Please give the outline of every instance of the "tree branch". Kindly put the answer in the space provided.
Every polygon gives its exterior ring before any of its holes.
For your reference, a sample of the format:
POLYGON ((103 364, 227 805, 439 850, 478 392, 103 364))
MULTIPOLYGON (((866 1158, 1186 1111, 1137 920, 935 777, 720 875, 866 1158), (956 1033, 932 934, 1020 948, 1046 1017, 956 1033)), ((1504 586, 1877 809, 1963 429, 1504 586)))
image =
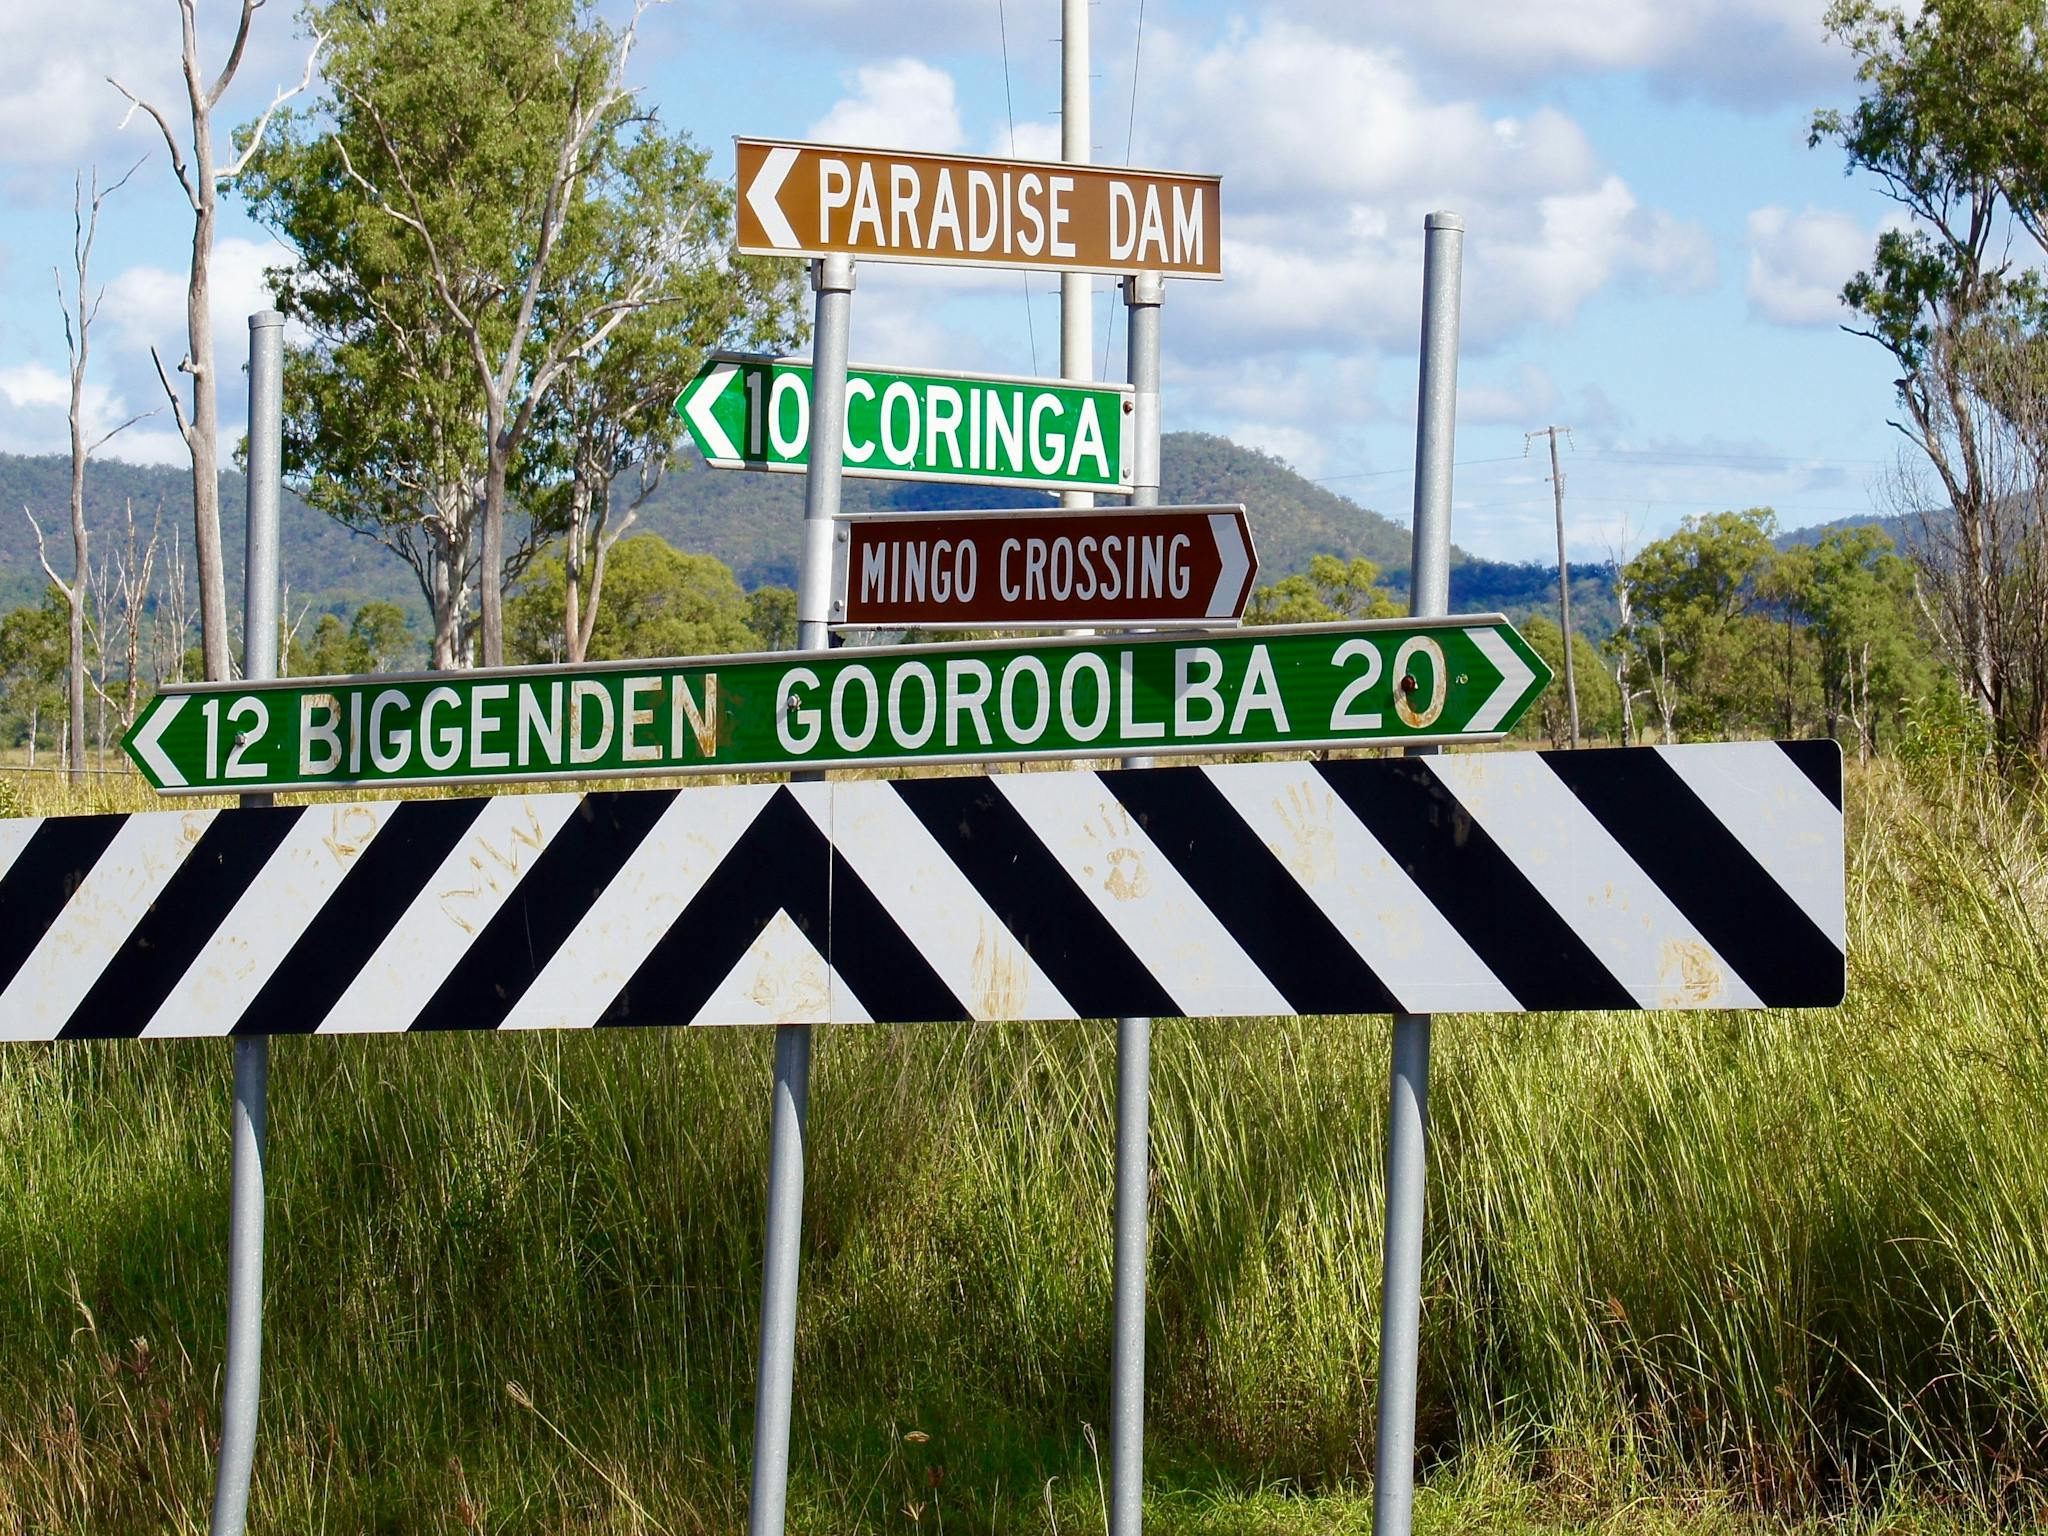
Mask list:
POLYGON ((266 0, 244 0, 236 34, 229 56, 220 75, 206 94, 205 105, 209 111, 216 106, 235 75, 244 56, 254 14, 266 0))
POLYGON ((141 421, 160 413, 162 406, 147 411, 137 413, 104 434, 90 445, 86 451, 89 456, 121 432, 141 421))
POLYGON ((200 211, 201 205, 198 192, 188 173, 182 150, 165 117, 157 107, 137 96, 116 78, 107 75, 104 79, 132 103, 118 127, 123 130, 137 109, 144 111, 155 121, 169 150, 172 168, 195 213, 200 211))
POLYGON ((152 345, 150 352, 159 379, 174 413, 174 420, 183 439, 189 445, 191 441, 191 428, 178 394, 162 364, 156 348, 152 345))
POLYGON ((68 601, 74 600, 74 588, 57 574, 47 558, 44 534, 28 506, 24 503, 23 511, 34 532, 39 563, 52 584, 60 590, 68 601))
MULTIPOLYGON (((215 183, 224 183, 239 175, 247 166, 262 143, 274 114, 283 103, 305 92, 310 86, 318 58, 326 40, 326 34, 315 32, 313 45, 308 55, 300 83, 289 90, 279 90, 258 121, 245 148, 230 166, 215 173, 215 183)), ((254 5, 245 9, 245 21, 249 10, 254 10, 254 5)), ((263 0, 255 0, 255 5, 260 5, 263 0)))

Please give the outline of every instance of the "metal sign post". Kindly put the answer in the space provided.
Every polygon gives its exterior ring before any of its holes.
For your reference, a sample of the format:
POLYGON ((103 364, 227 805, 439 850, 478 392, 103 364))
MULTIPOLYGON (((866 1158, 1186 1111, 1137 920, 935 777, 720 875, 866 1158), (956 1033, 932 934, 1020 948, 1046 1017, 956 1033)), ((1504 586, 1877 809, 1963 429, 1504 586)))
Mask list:
MULTIPOLYGON (((222 1401, 221 1442, 210 1528, 212 1536, 239 1536, 244 1531, 258 1417, 261 1358, 269 1041, 266 1036, 235 1041, 227 1345, 222 1401)), ((243 677, 252 681, 273 678, 277 671, 282 402, 282 313, 270 309, 249 316, 250 344, 243 677)), ((243 807, 268 807, 274 802, 269 792, 242 794, 243 807)))
MULTIPOLYGON (((781 1536, 785 1521, 800 1262, 811 1026, 791 1023, 778 1029, 774 1071, 751 1491, 748 1536, 781 1536)), ((839 511, 851 297, 856 269, 850 256, 828 256, 813 265, 812 276, 817 295, 814 328, 812 462, 806 483, 805 522, 797 598, 799 651, 827 650, 834 521, 839 511)), ((799 782, 823 780, 823 772, 807 771, 792 776, 799 782)))
MULTIPOLYGON (((1112 1449, 1111 1536, 1136 1536, 1142 1530, 1145 1312, 1148 1245, 1150 1016, 1119 1019, 1112 1390, 1112 1449)), ((1134 506, 1157 506, 1161 475, 1159 315, 1165 284, 1158 273, 1146 272, 1126 277, 1128 372, 1134 391, 1134 506)), ((1143 759, 1126 758, 1124 768, 1148 766, 1143 759)))
MULTIPOLYGON (((1431 1021, 1428 1014, 1399 1013, 1394 1018, 1391 1057, 1381 1343, 1379 1364, 1374 1512, 1375 1536, 1407 1536, 1412 1527, 1421 1270, 1425 1203, 1428 1068, 1431 1021)), ((1455 422, 1463 221, 1456 213, 1434 212, 1426 216, 1423 307, 1411 571, 1411 614, 1420 618, 1448 612, 1448 565, 1455 422)))

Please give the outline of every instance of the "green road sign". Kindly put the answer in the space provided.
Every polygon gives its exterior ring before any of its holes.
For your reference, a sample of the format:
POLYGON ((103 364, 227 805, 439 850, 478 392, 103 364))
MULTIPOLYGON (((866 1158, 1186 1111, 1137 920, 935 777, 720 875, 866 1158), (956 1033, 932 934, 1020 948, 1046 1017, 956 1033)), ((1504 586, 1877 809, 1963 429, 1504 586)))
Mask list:
MULTIPOLYGON (((1132 395, 1128 386, 1080 385, 1051 380, 855 367, 848 368, 844 472, 852 476, 1117 492, 1131 489, 1125 450, 1132 395)), ((674 405, 708 464, 723 468, 798 471, 808 467, 811 368, 808 359, 714 353, 674 405)))
POLYGON ((1046 758, 1219 753, 1367 744, 1484 741, 1503 736, 1550 680, 1550 670, 1502 616, 1260 628, 1221 634, 980 642, 414 675, 176 686, 155 697, 122 742, 131 759, 160 791, 201 792, 605 777, 1046 758))

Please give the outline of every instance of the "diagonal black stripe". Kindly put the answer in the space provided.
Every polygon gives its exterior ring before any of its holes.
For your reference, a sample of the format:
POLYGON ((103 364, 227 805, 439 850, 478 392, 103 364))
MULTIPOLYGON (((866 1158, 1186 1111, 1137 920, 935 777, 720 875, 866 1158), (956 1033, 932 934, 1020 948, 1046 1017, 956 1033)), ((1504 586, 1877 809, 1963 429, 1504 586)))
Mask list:
POLYGON ((609 1025, 689 1024, 780 910, 831 964, 873 1018, 882 1023, 966 1019, 966 1011, 786 789, 776 792, 597 1022, 609 1025))
POLYGON ((1659 752, 1658 751, 1544 752, 1546 763, 1764 1003, 1774 1006, 1834 1006, 1842 1000, 1846 980, 1844 955, 1696 795, 1659 752))
POLYGON ((679 790, 635 791, 587 794, 464 953, 409 1027, 416 1030, 496 1029, 671 804, 679 790))
POLYGON ((1639 1005, 1428 767, 1423 759, 1321 761, 1316 766, 1323 777, 1501 982, 1527 1009, 1636 1009, 1639 1005))
POLYGON ((153 1017, 302 814, 299 808, 226 809, 216 816, 77 1007, 61 1033, 64 1038, 123 1038, 136 1036, 153 1017))
POLYGON ((13 979, 128 818, 117 814, 46 818, 33 833, 0 882, 0 991, 13 979))
POLYGON ((1386 1013, 1400 1011, 1400 1003, 1205 772, 1197 768, 1105 772, 1100 777, 1257 966, 1301 1014, 1386 1013))
POLYGON ((1076 1012, 1085 1017, 1180 1016, 1180 1008, 1045 847, 991 778, 948 777, 895 781, 895 790, 1076 1012))
POLYGON ((1831 739, 1797 741, 1781 741, 1776 744, 1823 794, 1838 811, 1843 807, 1843 754, 1840 744, 1831 739))
POLYGON ((468 831, 489 802, 486 798, 400 801, 256 996, 233 1029, 235 1035, 311 1033, 318 1026, 438 867, 468 831))

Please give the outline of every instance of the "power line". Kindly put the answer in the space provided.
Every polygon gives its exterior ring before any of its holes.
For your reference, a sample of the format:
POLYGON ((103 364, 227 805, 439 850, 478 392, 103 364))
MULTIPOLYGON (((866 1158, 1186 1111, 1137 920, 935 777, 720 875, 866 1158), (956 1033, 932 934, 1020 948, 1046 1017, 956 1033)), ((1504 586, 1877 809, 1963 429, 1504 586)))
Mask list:
MULTIPOLYGON (((1131 87, 1125 158, 1124 163, 1130 165, 1134 142, 1135 116, 1142 49, 1142 39, 1146 0, 1139 0, 1131 80, 1131 87)), ((1112 300, 1105 329, 1105 346, 1100 377, 1107 379, 1117 313, 1119 308, 1112 300)))
MULTIPOLYGON (((1016 154, 1014 112, 1007 41, 1007 32, 1004 0, 998 0, 999 32, 1003 65, 1010 154, 1014 158, 1016 154)), ((1035 335, 1035 323, 1031 302, 1030 273, 1022 274, 1033 375, 1038 372, 1035 335)))

